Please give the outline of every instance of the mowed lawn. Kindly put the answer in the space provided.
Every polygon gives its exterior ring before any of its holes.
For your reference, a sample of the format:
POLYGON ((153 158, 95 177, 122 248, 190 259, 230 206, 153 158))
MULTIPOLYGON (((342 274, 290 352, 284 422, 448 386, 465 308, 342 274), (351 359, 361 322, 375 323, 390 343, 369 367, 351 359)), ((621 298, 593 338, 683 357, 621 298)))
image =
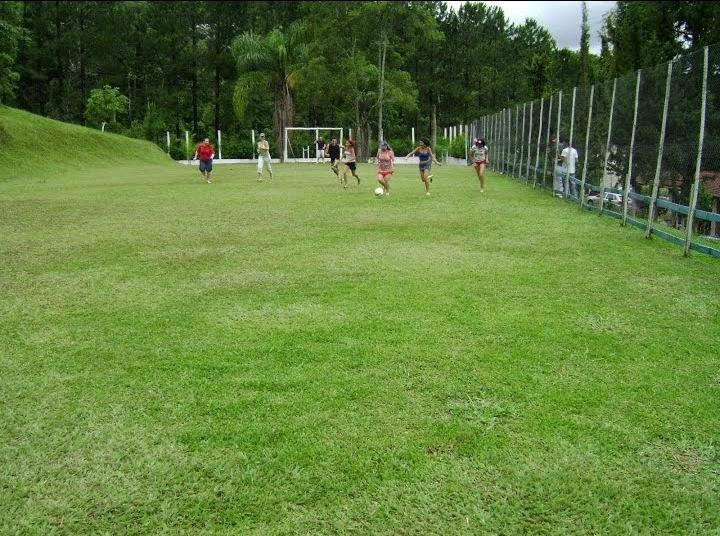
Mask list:
POLYGON ((0 180, 0 534, 382 534, 405 535, 500 534, 718 534, 720 526, 720 261, 697 253, 684 259, 679 248, 541 193, 493 174, 481 196, 470 167, 436 167, 432 195, 426 199, 415 166, 399 166, 390 198, 375 199, 373 166, 360 165, 362 184, 343 191, 326 165, 276 165, 276 179, 257 184, 253 165, 216 166, 215 184, 202 183, 196 170, 182 165, 131 164, 18 174, 0 180))

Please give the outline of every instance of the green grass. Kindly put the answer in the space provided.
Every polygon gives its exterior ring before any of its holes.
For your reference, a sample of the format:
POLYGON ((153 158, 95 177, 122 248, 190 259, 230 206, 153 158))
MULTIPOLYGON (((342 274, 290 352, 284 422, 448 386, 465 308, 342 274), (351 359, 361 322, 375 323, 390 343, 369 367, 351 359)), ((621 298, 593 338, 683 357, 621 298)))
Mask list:
POLYGON ((162 161, 87 166, 80 170, 0 172, 0 534, 49 534, 716 534, 720 528, 720 357, 720 262, 698 253, 685 260, 677 247, 535 191, 492 174, 485 195, 479 195, 470 167, 437 167, 432 197, 425 199, 415 166, 400 166, 390 199, 374 199, 371 166, 360 165, 363 187, 341 191, 327 166, 278 165, 274 182, 256 183, 253 166, 216 166, 216 184, 201 183, 196 170, 162 161))

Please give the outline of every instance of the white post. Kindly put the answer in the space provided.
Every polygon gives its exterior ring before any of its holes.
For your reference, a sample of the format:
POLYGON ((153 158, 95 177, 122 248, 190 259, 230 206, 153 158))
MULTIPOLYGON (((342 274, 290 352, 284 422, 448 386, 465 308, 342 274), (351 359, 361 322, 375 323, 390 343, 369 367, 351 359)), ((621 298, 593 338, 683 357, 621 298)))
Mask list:
POLYGON ((536 157, 535 160, 533 176, 533 188, 537 187, 536 186, 537 180, 537 173, 539 165, 540 146, 543 123, 544 97, 541 97, 540 109, 539 116, 539 123, 537 137, 536 157))
POLYGON ((669 105, 669 97, 671 84, 672 68, 673 62, 669 60, 668 66, 665 93, 663 115, 662 120, 657 162, 650 205, 646 230, 646 238, 651 237, 652 229, 654 223, 655 211, 658 194, 663 153, 666 129, 668 107, 669 105))
POLYGON ((219 129, 217 132, 218 148, 218 152, 219 160, 222 160, 222 141, 221 132, 219 129))
POLYGON ((687 230, 686 239, 684 247, 684 256, 688 255, 692 237, 692 232, 694 216, 696 208, 700 184, 700 175, 705 126, 708 64, 708 46, 704 47, 704 58, 703 77, 701 101, 701 110, 700 127, 696 165, 694 181, 692 189, 687 222, 687 230))
POLYGON ((186 152, 186 156, 188 161, 188 165, 190 162, 190 157, 189 138, 189 131, 186 130, 185 133, 186 152))
POLYGON ((547 169, 549 152, 549 148, 551 131, 552 115, 553 96, 551 93, 548 109, 548 116, 546 136, 546 145, 542 179, 542 185, 544 188, 547 175, 547 169))
POLYGON ((583 208, 588 163, 589 157, 588 153, 589 149, 589 139, 591 128, 593 108, 594 90, 594 85, 591 87, 587 126, 584 152, 583 165, 580 194, 580 208, 583 208))
POLYGON ((522 173, 524 153, 524 146, 525 148, 524 139, 525 132, 526 110, 526 104, 528 103, 523 103, 523 108, 522 125, 520 139, 520 144, 519 173, 518 178, 523 179, 522 173))
POLYGON ((641 78, 641 68, 637 72, 634 111, 629 154, 628 168, 623 191, 623 214, 621 224, 625 227, 627 220, 628 204, 629 204, 628 200, 633 161, 633 154, 635 141, 637 118, 639 97, 639 93, 641 78))
POLYGON ((349 139, 352 139, 352 128, 350 128, 349 131, 349 139))
POLYGON ((516 105, 515 116, 514 136, 513 145, 513 163, 512 176, 516 178, 517 170, 517 146, 519 119, 519 105, 516 105))
POLYGON ((101 132, 105 132, 104 131, 106 125, 106 122, 104 121, 103 120, 101 127, 101 132))
MULTIPOLYGON (((572 150, 574 124, 575 108, 577 87, 573 87, 573 93, 571 109, 571 115, 570 132, 568 140, 568 148, 569 157, 572 150)), ((566 167, 566 180, 567 186, 564 192, 564 196, 566 199, 569 197, 569 193, 571 189, 570 178, 570 168, 568 164, 566 167)))
POLYGON ((166 130, 167 149, 169 155, 170 153, 170 144, 171 146, 170 137, 170 132, 166 130))
POLYGON ((255 160, 255 152, 256 144, 255 133, 254 129, 251 130, 252 146, 252 159, 255 160))
POLYGON ((554 189, 556 179, 555 170, 557 163, 559 155, 560 139, 561 115, 562 109, 562 97, 563 93, 560 89, 558 97, 558 110, 557 125, 556 136, 555 153, 553 163, 552 173, 553 181, 553 195, 557 195, 554 189))
POLYGON ((447 138, 447 129, 448 128, 444 127, 443 132, 443 137, 446 138, 447 138))
POLYGON ((617 78, 614 79, 611 101, 610 116, 609 121, 607 138, 605 150, 604 165, 603 169, 602 182, 600 187, 600 191, 599 214, 602 214, 604 203, 604 199, 605 183, 607 179, 607 164, 610 152, 610 146, 615 99, 617 82, 617 78))
POLYGON ((414 147, 415 143, 415 129, 413 126, 411 129, 411 136, 412 144, 414 147))
POLYGON ((288 141, 288 127, 285 127, 284 132, 284 144, 283 159, 283 163, 287 161, 288 141))
POLYGON ((530 168, 531 150, 532 131, 533 125, 533 117, 534 101, 531 101, 529 113, 529 121, 528 140, 527 144, 526 167, 526 180, 529 181, 530 176, 529 172, 530 168))

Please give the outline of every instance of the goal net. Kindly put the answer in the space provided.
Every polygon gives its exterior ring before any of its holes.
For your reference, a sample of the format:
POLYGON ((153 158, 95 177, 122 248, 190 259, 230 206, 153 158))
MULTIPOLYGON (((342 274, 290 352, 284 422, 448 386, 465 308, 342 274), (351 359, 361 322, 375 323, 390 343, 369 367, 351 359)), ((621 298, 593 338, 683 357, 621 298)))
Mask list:
POLYGON ((284 134, 284 161, 298 163, 312 163, 322 160, 322 153, 327 152, 327 147, 333 137, 337 139, 341 149, 341 156, 344 139, 344 129, 341 127, 286 127, 284 134), (318 149, 318 142, 324 143, 324 148, 321 153, 318 149))

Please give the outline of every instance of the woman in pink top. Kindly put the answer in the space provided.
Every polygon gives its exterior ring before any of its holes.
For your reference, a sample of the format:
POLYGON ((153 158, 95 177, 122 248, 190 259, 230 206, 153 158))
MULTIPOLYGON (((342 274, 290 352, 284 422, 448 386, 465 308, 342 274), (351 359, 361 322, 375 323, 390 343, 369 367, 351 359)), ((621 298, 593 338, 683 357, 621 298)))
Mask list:
POLYGON ((378 180, 384 191, 384 195, 389 195, 389 183, 393 173, 394 173, 394 153, 386 141, 383 141, 380 147, 377 155, 378 169, 378 175, 377 173, 378 180))

